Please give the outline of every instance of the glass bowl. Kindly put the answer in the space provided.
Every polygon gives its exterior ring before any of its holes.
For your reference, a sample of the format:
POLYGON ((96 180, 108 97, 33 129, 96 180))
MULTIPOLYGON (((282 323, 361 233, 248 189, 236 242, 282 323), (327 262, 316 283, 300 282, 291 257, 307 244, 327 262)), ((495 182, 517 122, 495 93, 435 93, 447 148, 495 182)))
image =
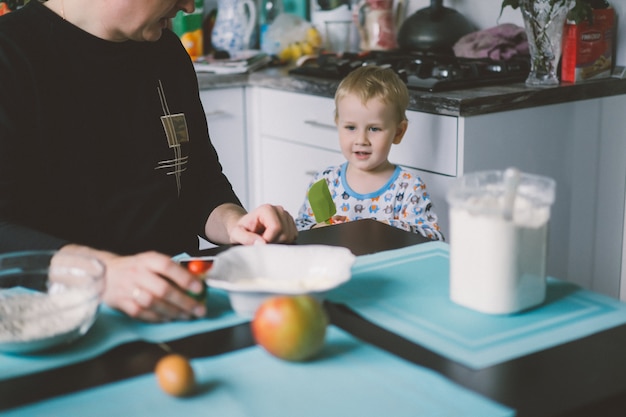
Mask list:
POLYGON ((43 351, 74 341, 86 333, 95 321, 104 288, 104 265, 95 258, 52 251, 28 251, 0 254, 0 352, 23 354, 43 351))
POLYGON ((208 287, 219 288, 228 292, 231 307, 238 315, 249 318, 253 316, 260 304, 269 297, 279 295, 291 295, 308 294, 323 302, 328 291, 348 281, 351 277, 351 268, 356 258, 347 248, 322 245, 294 245, 268 244, 267 245, 235 246, 217 255, 207 277, 208 287))

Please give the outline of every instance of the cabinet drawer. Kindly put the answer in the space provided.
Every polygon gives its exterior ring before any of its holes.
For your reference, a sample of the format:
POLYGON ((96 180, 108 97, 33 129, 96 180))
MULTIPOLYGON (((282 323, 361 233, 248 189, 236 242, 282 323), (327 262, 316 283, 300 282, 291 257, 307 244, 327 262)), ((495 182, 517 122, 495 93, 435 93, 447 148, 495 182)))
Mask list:
MULTIPOLYGON (((334 100, 329 98, 267 89, 261 89, 260 130, 263 136, 278 138, 330 150, 339 151, 338 136, 334 120, 334 100)), ((390 157, 391 162, 409 167, 452 176, 457 176, 457 126, 458 122, 456 117, 436 115, 420 112, 410 111, 406 113, 409 121, 408 130, 401 144, 392 146, 390 157)))
POLYGON ((337 131, 334 120, 334 100, 330 98, 275 90, 260 89, 260 132, 262 136, 278 138, 335 151, 339 151, 337 131))

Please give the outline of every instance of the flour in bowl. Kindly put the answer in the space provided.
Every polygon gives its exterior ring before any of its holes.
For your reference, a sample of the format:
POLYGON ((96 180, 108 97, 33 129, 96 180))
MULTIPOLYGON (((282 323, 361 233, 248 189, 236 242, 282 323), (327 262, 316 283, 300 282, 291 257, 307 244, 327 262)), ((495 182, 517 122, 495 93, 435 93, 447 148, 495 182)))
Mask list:
POLYGON ((92 319, 98 307, 98 297, 93 290, 79 289, 67 289, 55 291, 53 287, 49 293, 37 292, 21 288, 0 291, 0 343, 31 341, 68 333, 77 329, 92 319))
POLYGON ((242 279, 235 282, 238 290, 270 291, 304 292, 325 290, 334 286, 336 281, 329 278, 320 276, 321 277, 308 277, 300 279, 286 280, 288 279, 275 279, 263 277, 256 277, 248 279, 242 279))

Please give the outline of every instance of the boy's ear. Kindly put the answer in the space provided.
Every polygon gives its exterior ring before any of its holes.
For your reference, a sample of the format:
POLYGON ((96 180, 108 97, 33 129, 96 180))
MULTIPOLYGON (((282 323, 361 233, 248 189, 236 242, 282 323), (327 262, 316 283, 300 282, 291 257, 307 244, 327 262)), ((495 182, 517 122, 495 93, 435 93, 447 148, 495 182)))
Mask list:
POLYGON ((399 123, 397 127, 396 132, 394 139, 392 143, 395 144, 399 144, 402 140, 407 130, 408 126, 408 122, 407 120, 403 120, 403 121, 399 123))

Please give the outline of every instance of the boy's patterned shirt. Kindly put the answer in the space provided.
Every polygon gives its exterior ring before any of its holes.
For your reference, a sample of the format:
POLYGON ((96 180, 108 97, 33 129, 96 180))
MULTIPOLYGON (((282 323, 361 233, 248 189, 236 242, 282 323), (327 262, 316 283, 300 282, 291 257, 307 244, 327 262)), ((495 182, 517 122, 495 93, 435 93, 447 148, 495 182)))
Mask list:
MULTIPOLYGON (((425 183, 417 176, 398 166, 390 179, 383 187, 376 191, 368 194, 360 194, 351 189, 347 182, 345 175, 347 162, 339 166, 332 166, 315 175, 309 186, 323 178, 327 183, 337 210, 336 216, 345 216, 347 221, 369 218, 383 222, 407 231, 418 233, 433 240, 444 240, 437 222, 437 216, 432 209, 432 202, 427 191, 425 183)), ((308 190, 307 195, 296 220, 298 230, 310 229, 316 222, 308 198, 308 190)))

